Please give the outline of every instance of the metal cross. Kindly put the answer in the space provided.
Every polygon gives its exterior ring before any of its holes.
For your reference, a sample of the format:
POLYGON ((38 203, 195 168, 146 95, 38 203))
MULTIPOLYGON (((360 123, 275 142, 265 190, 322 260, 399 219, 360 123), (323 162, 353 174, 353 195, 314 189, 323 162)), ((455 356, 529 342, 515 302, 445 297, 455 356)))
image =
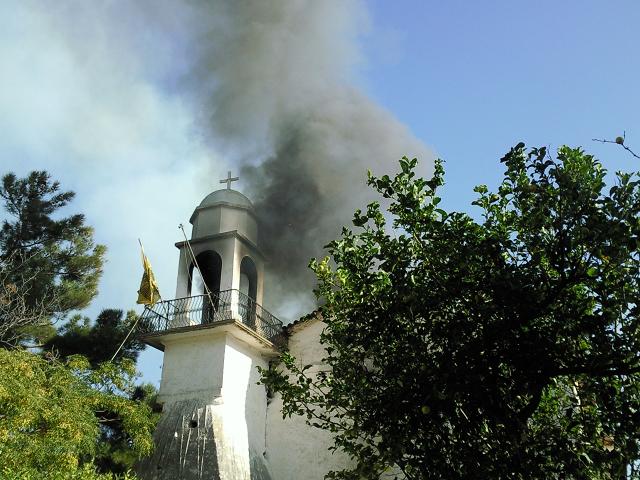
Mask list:
POLYGON ((231 175, 231 171, 228 171, 228 176, 226 179, 220 180, 220 183, 226 183, 227 185, 227 189, 231 189, 231 182, 240 180, 239 179, 239 177, 232 177, 231 175))

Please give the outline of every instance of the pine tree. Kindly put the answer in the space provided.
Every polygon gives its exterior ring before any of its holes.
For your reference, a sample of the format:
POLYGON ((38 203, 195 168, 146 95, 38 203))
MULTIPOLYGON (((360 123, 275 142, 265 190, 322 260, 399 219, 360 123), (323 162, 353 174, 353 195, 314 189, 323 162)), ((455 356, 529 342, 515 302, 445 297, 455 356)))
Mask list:
POLYGON ((21 302, 23 306, 46 320, 38 322, 31 329, 19 322, 13 329, 11 322, 16 322, 15 316, 3 315, 0 320, 4 325, 1 341, 5 343, 14 343, 18 339, 25 336, 46 337, 54 332, 48 320, 63 316, 69 311, 86 307, 96 294, 106 247, 94 244, 92 228, 86 225, 83 214, 61 215, 62 211, 76 195, 72 191, 61 192, 59 182, 52 181, 47 171, 34 171, 24 178, 18 178, 12 173, 3 176, 0 188, 0 193, 7 215, 0 229, 0 276, 3 280, 1 296, 5 299, 5 306, 21 302))

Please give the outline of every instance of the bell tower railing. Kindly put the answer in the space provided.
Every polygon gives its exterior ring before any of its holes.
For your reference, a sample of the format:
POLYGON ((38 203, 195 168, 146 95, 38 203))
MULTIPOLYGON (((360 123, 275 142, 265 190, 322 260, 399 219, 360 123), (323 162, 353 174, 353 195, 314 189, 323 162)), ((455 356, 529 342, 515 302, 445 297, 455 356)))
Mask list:
POLYGON ((187 329, 194 327, 232 320, 238 321, 275 345, 280 346, 284 343, 283 325, 280 320, 247 295, 236 289, 222 291, 215 293, 186 297, 162 301, 146 306, 139 321, 139 333, 143 335, 187 329))

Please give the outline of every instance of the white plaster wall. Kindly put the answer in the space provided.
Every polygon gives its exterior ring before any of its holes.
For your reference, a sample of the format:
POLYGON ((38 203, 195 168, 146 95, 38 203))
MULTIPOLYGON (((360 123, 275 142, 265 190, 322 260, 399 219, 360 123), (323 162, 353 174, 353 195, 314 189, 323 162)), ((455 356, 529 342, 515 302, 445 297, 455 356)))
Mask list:
MULTIPOLYGON (((222 291, 234 288, 234 283, 236 279, 234 275, 235 251, 235 239, 231 238, 224 239, 220 239, 213 243, 214 250, 218 252, 222 259, 222 267, 220 289, 222 291)), ((206 248, 204 243, 203 245, 203 250, 206 248)))
MULTIPOLYGON (((282 400, 278 395, 268 403, 265 388, 257 384, 259 377, 256 366, 267 368, 268 362, 259 352, 229 332, 205 330, 186 338, 175 337, 165 341, 165 353, 159 399, 168 411, 180 402, 190 401, 202 406, 197 411, 209 418, 201 427, 205 433, 211 429, 220 480, 253 480, 257 479, 288 480, 322 480, 327 472, 348 466, 350 462, 344 454, 331 452, 327 449, 332 445, 331 433, 306 425, 305 418, 297 417, 282 419, 282 400)), ((293 333, 289 345, 291 353, 303 364, 313 364, 312 372, 324 368, 321 361, 325 353, 318 340, 324 325, 320 320, 310 320, 293 333)), ((179 439, 189 438, 192 432, 183 419, 179 439)), ((187 420, 195 407, 188 402, 185 411, 173 412, 174 416, 182 414, 187 420)), ((173 457, 169 455, 165 461, 171 463, 173 457)), ((186 449, 180 458, 189 456, 186 449)), ((196 448, 205 448, 204 442, 196 448)))
POLYGON ((326 356, 324 348, 320 343, 320 336, 325 326, 323 322, 318 319, 306 320, 306 323, 301 325, 299 331, 293 333, 288 343, 290 352, 304 365, 312 364, 313 365, 322 365, 322 358, 326 356))
POLYGON ((179 249, 179 261, 177 277, 176 288, 176 298, 182 298, 188 296, 188 278, 189 274, 188 271, 189 259, 191 258, 191 254, 187 250, 188 246, 184 245, 179 249))
POLYGON ((225 355, 224 335, 213 335, 212 334, 165 342, 165 346, 159 396, 160 403, 170 403, 187 399, 197 399, 211 403, 220 395, 223 382, 223 374, 225 355))
POLYGON ((266 392, 263 386, 256 384, 259 378, 256 366, 267 367, 267 362, 255 351, 229 334, 226 338, 223 383, 220 403, 216 408, 221 419, 221 430, 218 434, 218 457, 221 479, 227 478, 230 480, 254 478, 252 470, 256 469, 260 463, 264 463, 266 404, 266 392))
POLYGON ((196 238, 221 232, 226 230, 221 230, 221 207, 213 207, 199 210, 194 220, 192 234, 192 238, 196 238))
MULTIPOLYGON (((327 472, 349 466, 349 460, 344 454, 331 452, 327 449, 333 444, 331 433, 307 425, 303 417, 282 418, 282 400, 278 393, 268 405, 267 418, 267 459, 273 480, 322 480, 327 472)), ((325 351, 318 341, 324 325, 320 320, 310 320, 299 331, 294 333, 289 340, 289 351, 304 365, 313 364, 312 372, 323 368, 321 360, 325 355, 325 351)))
MULTIPOLYGON (((220 224, 220 232, 224 232, 237 230, 242 235, 255 244, 257 243, 257 224, 255 220, 248 210, 235 208, 221 207, 220 224)), ((216 232, 208 232, 211 233, 218 233, 216 232)))
MULTIPOLYGON (((167 452, 160 452, 147 462, 146 468, 152 470, 158 465, 162 466, 165 472, 172 472, 170 464, 177 458, 187 459, 194 455, 200 458, 199 452, 210 451, 214 456, 218 480, 266 480, 270 478, 266 468, 265 451, 266 389, 261 385, 257 385, 259 378, 256 366, 267 367, 268 363, 257 349, 251 347, 228 331, 215 329, 192 332, 186 337, 171 336, 163 340, 165 347, 164 362, 158 401, 164 403, 161 441, 169 445, 167 452), (194 430, 187 421, 197 413, 198 422, 194 430), (205 448, 209 437, 215 444, 215 448, 205 448), (180 442, 164 439, 167 435, 176 437, 180 442)), ((198 465, 205 466, 212 462, 204 458, 197 460, 198 465)), ((203 470, 192 465, 192 470, 203 470)), ((157 478, 149 473, 148 478, 157 478)))
POLYGON ((239 351, 233 340, 227 336, 225 340, 225 363, 222 393, 222 403, 220 407, 220 415, 223 420, 221 424, 222 429, 218 444, 222 446, 218 451, 218 464, 224 468, 225 464, 233 464, 234 475, 249 479, 250 465, 248 453, 249 449, 249 437, 245 415, 245 400, 252 361, 251 357, 239 351))
POLYGON ((257 243, 257 223, 255 219, 247 209, 241 208, 236 208, 223 205, 213 206, 197 210, 193 223, 192 239, 225 232, 236 231, 247 238, 253 243, 257 243))
POLYGON ((267 396, 265 386, 257 384, 260 378, 257 367, 268 368, 268 361, 234 337, 229 335, 227 342, 227 347, 225 359, 225 368, 223 388, 223 394, 226 400, 228 394, 239 400, 233 402, 237 412, 242 414, 246 420, 248 430, 250 434, 249 442, 261 455, 265 450, 265 425, 267 409, 267 396), (236 365, 242 365, 242 370, 239 369, 236 365))

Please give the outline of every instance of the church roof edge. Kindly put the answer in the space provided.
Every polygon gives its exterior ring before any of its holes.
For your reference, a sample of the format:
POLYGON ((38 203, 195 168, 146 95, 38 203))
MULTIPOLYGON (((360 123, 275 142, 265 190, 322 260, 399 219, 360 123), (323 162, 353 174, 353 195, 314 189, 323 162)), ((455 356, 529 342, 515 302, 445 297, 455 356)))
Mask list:
POLYGON ((303 316, 291 323, 283 327, 287 334, 290 335, 306 327, 311 324, 311 322, 315 320, 322 321, 323 317, 320 309, 316 309, 308 314, 303 316))
POLYGON ((210 193, 203 199, 197 208, 202 208, 222 204, 227 204, 245 207, 253 210, 253 205, 249 198, 240 192, 232 189, 221 189, 210 193))
MULTIPOLYGON (((245 236, 240 233, 236 230, 232 230, 203 236, 190 239, 189 242, 193 245, 215 239, 230 237, 235 237, 249 246, 264 260, 264 255, 258 246, 253 242, 245 236)), ((183 240, 175 243, 175 247, 179 249, 188 243, 183 240)))

